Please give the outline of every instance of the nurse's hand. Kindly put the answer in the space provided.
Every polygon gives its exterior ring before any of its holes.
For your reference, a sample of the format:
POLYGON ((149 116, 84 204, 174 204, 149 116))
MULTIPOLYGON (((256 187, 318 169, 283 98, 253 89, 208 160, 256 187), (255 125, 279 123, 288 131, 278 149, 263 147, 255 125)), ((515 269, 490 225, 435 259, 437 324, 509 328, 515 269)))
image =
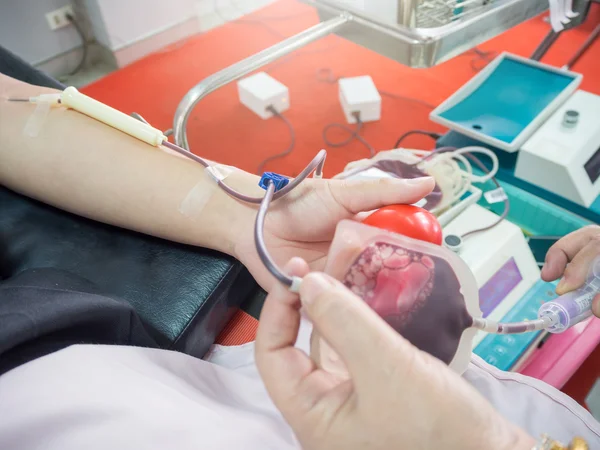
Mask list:
MULTIPOLYGON (((581 229, 569 234, 561 239, 550 248, 546 256, 545 263, 541 274, 544 281, 553 281, 561 277, 563 278, 558 285, 556 290, 559 295, 565 294, 582 286, 586 278, 591 265, 595 258, 600 256, 600 226, 592 225, 581 229)), ((594 300, 593 311, 596 316, 600 317, 600 294, 594 300)))
MULTIPOLYGON (((431 192, 435 184, 433 178, 426 178, 409 180, 387 179, 361 181, 323 180, 309 178, 283 198, 273 203, 266 218, 265 229, 265 240, 269 251, 276 262, 282 265, 296 255, 308 262, 312 270, 323 270, 330 245, 338 222, 342 220, 356 218, 360 213, 372 211, 381 207, 396 204, 410 204, 418 201, 431 192)), ((268 273, 259 259, 254 245, 253 230, 256 211, 252 210, 247 219, 243 219, 248 225, 237 241, 234 254, 247 267, 263 288, 268 291, 273 286, 274 278, 268 273)))
POLYGON ((294 431, 303 448, 311 450, 358 449, 447 449, 530 450, 534 444, 533 439, 500 416, 472 387, 440 361, 418 350, 400 336, 363 302, 342 285, 325 275, 314 273, 307 275, 309 269, 304 261, 295 258, 285 267, 288 274, 304 277, 299 298, 280 286, 276 286, 267 299, 262 312, 256 342, 256 359, 259 370, 272 399, 294 431), (308 355, 294 347, 299 327, 301 305, 319 332, 342 358, 349 371, 349 379, 341 379, 317 368, 308 355))

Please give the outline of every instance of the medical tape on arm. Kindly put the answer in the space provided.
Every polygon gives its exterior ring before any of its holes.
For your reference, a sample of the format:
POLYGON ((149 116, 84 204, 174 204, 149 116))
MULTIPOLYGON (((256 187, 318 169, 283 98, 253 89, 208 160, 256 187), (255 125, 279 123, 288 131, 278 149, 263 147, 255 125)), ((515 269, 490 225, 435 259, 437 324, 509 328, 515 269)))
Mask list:
POLYGON ((224 181, 233 171, 232 167, 216 164, 208 167, 203 171, 216 183, 206 183, 204 180, 199 182, 190 190, 181 203, 179 207, 179 212, 188 218, 196 220, 201 217, 202 211, 213 195, 215 191, 219 190, 218 181, 224 181))
POLYGON ((58 99, 60 98, 60 94, 43 94, 35 97, 35 102, 36 106, 34 111, 27 121, 23 131, 24 134, 33 138, 38 136, 46 120, 52 106, 58 104, 58 99))

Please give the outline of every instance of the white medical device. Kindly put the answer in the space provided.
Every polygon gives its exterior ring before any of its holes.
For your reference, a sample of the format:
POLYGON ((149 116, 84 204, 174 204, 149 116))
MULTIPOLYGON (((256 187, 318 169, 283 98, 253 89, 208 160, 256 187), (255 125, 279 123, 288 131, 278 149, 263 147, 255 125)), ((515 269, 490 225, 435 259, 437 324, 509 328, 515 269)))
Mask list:
MULTIPOLYGON (((508 312, 540 278, 540 270, 520 228, 505 219, 491 229, 466 237, 457 253, 464 260, 474 275, 479 289, 480 307, 484 318, 499 322, 508 312)), ((444 236, 454 235, 461 236, 476 228, 480 228, 498 221, 497 215, 478 205, 472 205, 443 228, 444 236)), ((479 331, 472 344, 474 349, 487 334, 479 331)))
POLYGON ((381 97, 370 75, 349 78, 341 78, 339 81, 339 99, 346 118, 347 122, 351 124, 357 123, 359 119, 362 123, 380 120, 381 114, 381 97))
POLYGON ((584 91, 578 90, 543 124, 520 149, 515 170, 515 176, 588 208, 600 194, 600 96, 584 91))
POLYGON ((263 71, 253 75, 238 81, 237 85, 240 102, 251 110, 263 119, 271 118, 274 114, 273 109, 280 113, 286 111, 290 106, 290 98, 288 88, 283 84, 263 71))

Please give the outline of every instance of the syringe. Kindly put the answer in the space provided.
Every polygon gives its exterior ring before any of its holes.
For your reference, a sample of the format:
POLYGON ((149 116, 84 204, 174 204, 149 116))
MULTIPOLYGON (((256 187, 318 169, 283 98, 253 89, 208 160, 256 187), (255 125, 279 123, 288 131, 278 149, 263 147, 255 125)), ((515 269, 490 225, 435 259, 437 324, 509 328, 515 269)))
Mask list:
POLYGON ((590 268, 586 281, 582 287, 559 297, 555 300, 548 302, 541 306, 538 312, 538 316, 541 320, 545 318, 551 320, 551 325, 545 329, 551 333, 561 333, 578 323, 586 319, 592 315, 592 302, 596 295, 600 294, 600 256, 595 259, 590 268))
POLYGON ((548 302, 541 306, 538 312, 538 319, 534 320, 510 323, 498 323, 485 318, 473 318, 473 327, 489 333, 502 334, 517 334, 545 330, 551 333, 561 333, 592 315, 592 301, 600 292, 600 255, 593 262, 589 270, 587 278, 583 286, 576 290, 563 295, 552 301, 548 302))

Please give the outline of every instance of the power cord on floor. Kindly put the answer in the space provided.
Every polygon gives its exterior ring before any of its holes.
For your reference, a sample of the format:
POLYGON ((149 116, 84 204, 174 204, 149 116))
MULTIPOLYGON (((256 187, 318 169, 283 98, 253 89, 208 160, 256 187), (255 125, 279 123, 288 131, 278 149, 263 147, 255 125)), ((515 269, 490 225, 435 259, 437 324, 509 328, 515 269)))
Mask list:
POLYGON ((79 36, 82 42, 82 56, 78 64, 75 69, 68 74, 68 76, 72 76, 80 72, 84 66, 87 60, 88 52, 88 43, 84 33, 78 21, 70 14, 66 14, 67 20, 72 24, 79 36))
POLYGON ((296 142, 296 138, 295 131, 290 121, 282 114, 278 111, 272 106, 269 106, 267 109, 277 117, 283 121, 287 127, 289 131, 290 135, 290 143, 288 147, 285 151, 281 153, 267 158, 260 163, 258 167, 258 174, 261 175, 265 172, 265 166, 270 162, 274 160, 282 158, 290 154, 293 150, 296 142))
POLYGON ((436 141, 441 138, 441 134, 424 130, 420 130, 411 130, 405 133, 398 138, 395 143, 393 147, 395 149, 399 148, 402 142, 408 137, 412 135, 423 135, 431 138, 436 141))
POLYGON ((470 51, 465 54, 475 54, 475 57, 470 60, 470 65, 473 71, 478 72, 484 68, 497 57, 498 53, 494 51, 484 51, 476 47, 475 47, 470 51))
POLYGON ((337 123, 328 124, 323 130, 323 139, 326 145, 333 147, 341 147, 349 144, 352 140, 356 140, 363 144, 369 151, 371 157, 375 156, 376 152, 374 148, 359 134, 365 124, 361 120, 359 113, 353 113, 354 117, 356 118, 357 124, 355 130, 345 125, 337 123), (341 141, 335 142, 329 139, 327 135, 329 131, 334 128, 338 128, 349 133, 349 137, 341 141))

